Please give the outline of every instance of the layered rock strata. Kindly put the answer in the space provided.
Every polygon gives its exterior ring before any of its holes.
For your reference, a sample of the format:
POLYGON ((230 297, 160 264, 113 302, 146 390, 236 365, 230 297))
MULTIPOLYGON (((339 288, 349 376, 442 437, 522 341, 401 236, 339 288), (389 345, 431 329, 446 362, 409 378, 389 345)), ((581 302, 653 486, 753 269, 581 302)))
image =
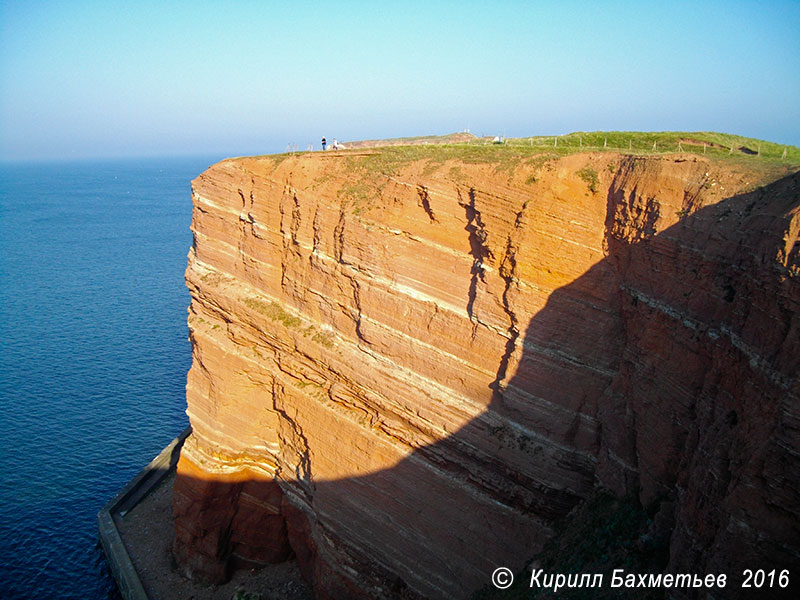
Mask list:
POLYGON ((798 174, 787 175, 768 187, 755 187, 764 176, 742 166, 690 156, 634 157, 606 153, 488 163, 433 158, 404 162, 378 151, 226 160, 193 181, 193 243, 186 278, 193 300, 188 314, 194 357, 187 384, 188 412, 194 432, 183 448, 175 490, 176 559, 189 576, 216 581, 233 569, 296 557, 320 598, 367 597, 463 598, 486 583, 497 565, 520 568, 552 533, 552 525, 600 486, 638 500, 672 526, 670 570, 740 574, 741 569, 786 565, 800 557, 800 383, 800 286, 798 174))

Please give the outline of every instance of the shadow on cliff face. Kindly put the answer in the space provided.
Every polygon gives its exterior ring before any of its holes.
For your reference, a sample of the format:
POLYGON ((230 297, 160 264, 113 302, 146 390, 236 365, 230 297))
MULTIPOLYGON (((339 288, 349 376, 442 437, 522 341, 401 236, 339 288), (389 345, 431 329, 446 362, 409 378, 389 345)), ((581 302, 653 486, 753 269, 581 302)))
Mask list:
MULTIPOLYGON (((554 292, 528 325, 513 356, 502 357, 511 377, 497 387, 488 410, 446 439, 416 449, 393 468, 369 475, 333 481, 314 480, 314 458, 306 456, 311 479, 290 485, 252 481, 208 482, 180 470, 175 489, 176 556, 186 573, 218 581, 232 568, 279 561, 294 553, 320 598, 381 597, 464 598, 489 582, 496 566, 520 569, 553 534, 555 522, 568 515, 581 518, 580 504, 603 489, 648 512, 641 543, 660 537, 669 543, 667 572, 727 574, 725 596, 738 597, 744 569, 780 570, 797 565, 800 554, 800 420, 798 413, 800 358, 800 291, 797 241, 800 175, 795 174, 764 188, 701 209, 655 236, 644 230, 633 244, 615 237, 612 205, 628 200, 612 187, 608 197, 607 257, 570 284, 554 292)), ((771 589, 775 598, 789 589, 771 589)))

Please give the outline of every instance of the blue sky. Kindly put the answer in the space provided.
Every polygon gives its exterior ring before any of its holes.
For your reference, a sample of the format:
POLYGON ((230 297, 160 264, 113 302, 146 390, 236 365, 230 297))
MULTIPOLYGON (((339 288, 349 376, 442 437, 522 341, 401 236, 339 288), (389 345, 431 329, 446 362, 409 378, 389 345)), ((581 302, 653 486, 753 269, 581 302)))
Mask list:
POLYGON ((0 160, 195 154, 236 155, 282 151, 291 143, 303 148, 323 135, 341 140, 449 133, 469 127, 474 134, 545 135, 584 130, 714 130, 800 145, 800 2, 466 2, 212 2, 10 2, 0 6, 0 160))

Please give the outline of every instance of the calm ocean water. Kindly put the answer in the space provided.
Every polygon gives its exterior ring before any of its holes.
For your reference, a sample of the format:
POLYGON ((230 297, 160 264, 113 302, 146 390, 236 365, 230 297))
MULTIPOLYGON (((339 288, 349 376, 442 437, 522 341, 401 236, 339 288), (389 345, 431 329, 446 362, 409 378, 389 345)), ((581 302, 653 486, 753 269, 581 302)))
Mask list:
POLYGON ((191 239, 189 228, 191 214, 190 181, 215 159, 183 159, 0 165, 0 524, 0 598, 99 598, 117 597, 101 551, 97 547, 96 512, 186 425, 184 385, 191 359, 185 320, 189 297, 182 280, 191 239))

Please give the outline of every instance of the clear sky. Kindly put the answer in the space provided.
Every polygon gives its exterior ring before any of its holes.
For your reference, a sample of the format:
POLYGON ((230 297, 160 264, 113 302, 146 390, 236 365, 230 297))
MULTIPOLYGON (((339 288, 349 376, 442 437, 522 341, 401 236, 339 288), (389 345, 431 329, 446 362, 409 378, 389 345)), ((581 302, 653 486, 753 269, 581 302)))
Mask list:
POLYGON ((201 2, 47 2, 4 0, 0 6, 0 160, 191 154, 236 155, 285 151, 287 144, 318 147, 320 136, 342 140, 448 133, 469 127, 474 134, 521 136, 600 130, 714 130, 800 145, 800 1, 736 2, 652 2, 416 1, 392 2, 201 2))

